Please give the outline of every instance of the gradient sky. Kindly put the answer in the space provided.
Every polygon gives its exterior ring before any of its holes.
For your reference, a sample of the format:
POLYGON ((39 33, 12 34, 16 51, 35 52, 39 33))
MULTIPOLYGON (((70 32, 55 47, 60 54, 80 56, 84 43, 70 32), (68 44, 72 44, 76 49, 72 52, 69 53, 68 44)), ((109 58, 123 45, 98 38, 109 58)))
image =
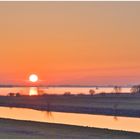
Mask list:
POLYGON ((0 83, 26 83, 29 74, 35 73, 39 76, 41 83, 52 84, 68 84, 93 85, 124 84, 122 85, 140 83, 140 6, 140 2, 65 2, 1 2, 0 3, 0 83))

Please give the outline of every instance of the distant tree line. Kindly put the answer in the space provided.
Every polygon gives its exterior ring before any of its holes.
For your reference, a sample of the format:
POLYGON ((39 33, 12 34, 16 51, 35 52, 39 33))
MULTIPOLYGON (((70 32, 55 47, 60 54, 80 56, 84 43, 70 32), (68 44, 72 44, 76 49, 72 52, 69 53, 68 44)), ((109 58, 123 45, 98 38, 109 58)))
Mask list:
POLYGON ((18 97, 21 96, 20 93, 8 93, 7 97, 8 96, 14 96, 18 97))

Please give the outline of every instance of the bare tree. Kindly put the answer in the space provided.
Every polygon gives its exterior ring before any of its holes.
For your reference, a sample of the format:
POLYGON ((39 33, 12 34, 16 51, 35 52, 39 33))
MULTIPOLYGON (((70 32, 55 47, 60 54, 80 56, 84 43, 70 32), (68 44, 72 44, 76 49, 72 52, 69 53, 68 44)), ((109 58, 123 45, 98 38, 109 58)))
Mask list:
POLYGON ((114 88, 114 92, 117 93, 121 93, 121 87, 119 86, 115 86, 114 88))
POLYGON ((131 93, 140 93, 140 85, 136 85, 132 86, 131 91, 130 89, 131 93))

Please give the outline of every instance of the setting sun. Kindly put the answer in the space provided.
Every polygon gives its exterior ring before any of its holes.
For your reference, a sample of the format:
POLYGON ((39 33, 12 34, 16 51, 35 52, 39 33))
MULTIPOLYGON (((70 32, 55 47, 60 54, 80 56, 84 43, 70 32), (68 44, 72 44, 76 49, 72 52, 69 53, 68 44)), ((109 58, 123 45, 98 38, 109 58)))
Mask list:
POLYGON ((31 74, 29 77, 29 81, 32 82, 37 82, 38 80, 38 76, 35 74, 31 74))

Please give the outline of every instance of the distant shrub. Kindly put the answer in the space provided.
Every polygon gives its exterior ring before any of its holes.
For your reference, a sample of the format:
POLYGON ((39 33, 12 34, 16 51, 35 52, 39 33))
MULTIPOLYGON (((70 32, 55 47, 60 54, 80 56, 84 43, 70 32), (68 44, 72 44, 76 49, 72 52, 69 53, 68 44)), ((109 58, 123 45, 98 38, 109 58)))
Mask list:
POLYGON ((16 97, 20 97, 21 96, 20 93, 16 93, 15 95, 16 97))
POLYGON ((48 94, 46 93, 44 93, 40 96, 48 96, 48 94))
POLYGON ((8 96, 14 96, 16 94, 12 93, 8 93, 8 96))
POLYGON ((87 94, 81 93, 76 94, 79 96, 85 96, 87 94))
POLYGON ((44 95, 45 93, 43 89, 37 88, 38 95, 44 95))
POLYGON ((99 92, 99 95, 104 96, 107 94, 105 92, 101 92, 100 94, 99 92))
POLYGON ((18 93, 13 93, 11 92, 6 95, 8 96, 14 96, 18 97, 21 96, 20 93, 16 92, 18 93))
POLYGON ((71 92, 66 92, 65 91, 64 96, 70 96, 71 94, 71 92))

